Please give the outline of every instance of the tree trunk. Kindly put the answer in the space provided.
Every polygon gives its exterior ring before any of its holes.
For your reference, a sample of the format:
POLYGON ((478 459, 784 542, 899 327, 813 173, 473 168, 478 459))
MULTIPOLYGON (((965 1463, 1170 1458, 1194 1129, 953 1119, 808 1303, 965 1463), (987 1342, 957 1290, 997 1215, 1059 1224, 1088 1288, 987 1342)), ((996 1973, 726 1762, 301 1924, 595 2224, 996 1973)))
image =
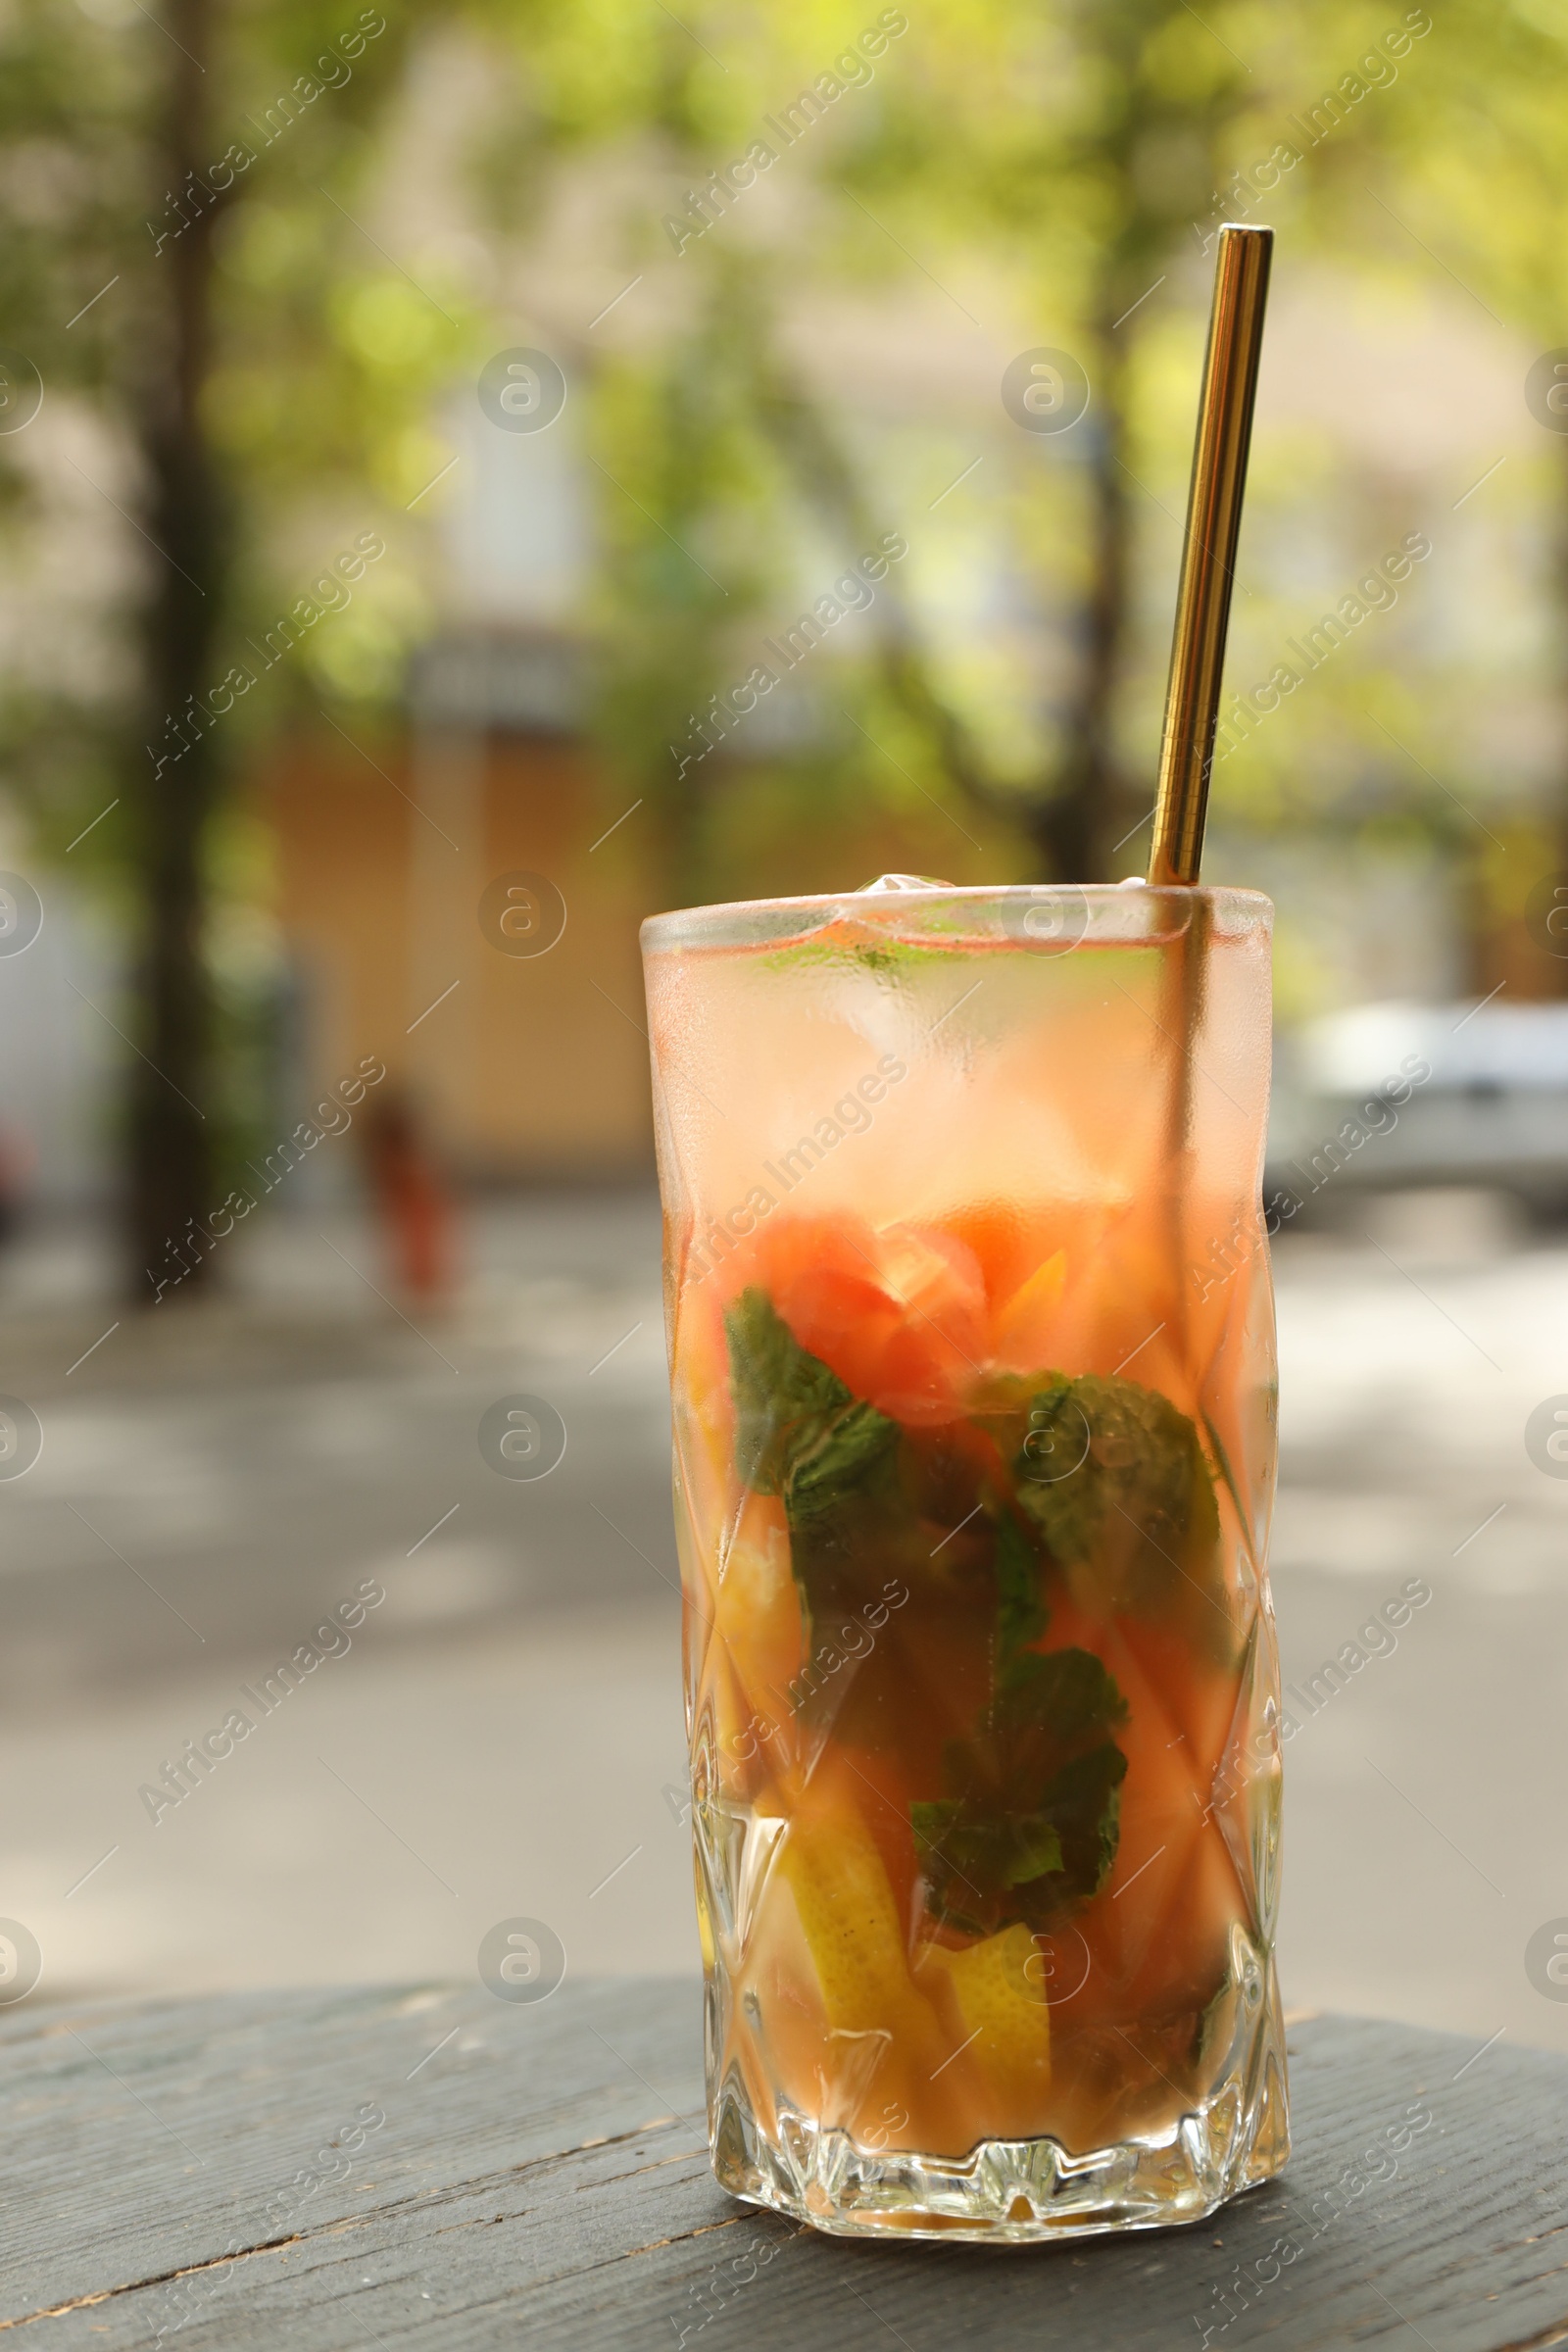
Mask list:
POLYGON ((149 266, 154 342, 143 398, 141 441, 150 489, 146 525, 159 551, 143 630, 148 725, 131 794, 140 936, 137 954, 128 1130, 127 1273, 133 1294, 149 1304, 178 1283, 180 1296, 206 1279, 204 1229, 212 1209, 213 1139, 206 1108, 212 1015, 205 940, 207 833, 220 779, 207 701, 215 682, 223 553, 218 491, 200 412, 210 365, 214 203, 204 179, 212 161, 205 64, 211 44, 212 0, 174 0, 163 14, 172 44, 167 109, 156 157, 168 190, 154 193, 153 216, 170 233, 149 266))

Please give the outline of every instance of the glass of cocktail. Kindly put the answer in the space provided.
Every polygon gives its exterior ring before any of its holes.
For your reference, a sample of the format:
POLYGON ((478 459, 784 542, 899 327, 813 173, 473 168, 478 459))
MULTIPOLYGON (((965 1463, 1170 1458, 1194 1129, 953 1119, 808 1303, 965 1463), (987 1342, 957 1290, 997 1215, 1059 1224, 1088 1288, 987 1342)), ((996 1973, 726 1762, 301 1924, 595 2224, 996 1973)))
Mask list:
POLYGON ((1269 903, 1246 891, 1122 887, 964 889, 893 877, 849 896, 722 906, 656 917, 644 931, 659 1134, 696 1861, 714 2171, 727 2189, 835 2231, 1031 2239, 1192 2220, 1280 2168, 1288 2149, 1282 2029, 1273 1961, 1280 1817, 1277 1659, 1264 1558, 1274 1465, 1273 1314, 1259 1196, 1269 1062, 1269 903))

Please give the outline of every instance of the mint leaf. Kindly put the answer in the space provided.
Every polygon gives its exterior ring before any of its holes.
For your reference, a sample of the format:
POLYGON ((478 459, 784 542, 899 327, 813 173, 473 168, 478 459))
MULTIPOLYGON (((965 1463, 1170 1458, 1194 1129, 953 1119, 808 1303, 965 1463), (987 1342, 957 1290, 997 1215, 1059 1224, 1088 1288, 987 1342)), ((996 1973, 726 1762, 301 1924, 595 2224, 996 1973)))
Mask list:
POLYGON ((1060 1836, 1048 1813, 1020 1816, 982 1813, 955 1798, 912 1803, 910 1811, 917 1854, 929 1882, 942 1884, 945 1916, 988 1933, 992 1908, 1003 1890, 1035 1884, 1062 1867, 1060 1836))
POLYGON ((918 1850, 923 1858, 927 1853, 940 1851, 956 1827, 962 1811, 960 1799, 912 1800, 909 1808, 911 1823, 918 1850))
POLYGON ((1071 1892, 1086 1896, 1100 1890, 1113 1866, 1119 1840, 1120 1788, 1127 1770, 1126 1756, 1113 1742, 1107 1741, 1063 1766, 1048 1787, 1045 1802, 1060 1838, 1062 1880, 1071 1892))
POLYGON ((1208 1635, 1230 1637, 1217 1560, 1219 1526, 1212 1478, 1193 1422, 1160 1393, 1113 1376, 1047 1374, 1035 1388, 1013 1462, 1018 1504, 1080 1597, 1103 1610, 1148 1616, 1201 1615, 1208 1635))
POLYGON ((792 1526, 832 1507, 890 1456, 899 1442, 899 1426, 857 1397, 829 1367, 801 1347, 760 1287, 751 1287, 725 1313, 736 1419, 736 1463, 742 1479, 758 1493, 784 1495, 792 1526))
POLYGON ((1111 1674, 1094 1653, 1076 1647, 1048 1652, 1030 1652, 1010 1662, 986 1717, 1003 1768, 1010 1774, 1026 1772, 1047 1749, 1075 1747, 1103 1727, 1124 1723, 1128 1710, 1111 1674))
POLYGON ((863 1401, 852 1400, 850 1409, 825 1432, 815 1446, 802 1448, 786 1479, 785 1494, 792 1525, 834 1509, 897 1449, 900 1434, 897 1425, 863 1401))
POLYGON ((1119 1829, 1119 1793, 1127 1760, 1107 1734, 1126 1719, 1127 1707, 1103 1662, 1081 1648, 1015 1654, 999 1669, 996 1691, 969 1740, 948 1743, 942 1774, 948 1794, 911 1805, 911 1823, 934 1915, 973 1934, 987 1934, 1019 1919, 1037 1931, 1099 1890, 1114 1862, 1119 1829))
POLYGON ((1005 1868, 1005 1883, 1009 1887, 1034 1883, 1049 1873, 1060 1872, 1062 1865, 1060 1834, 1048 1812, 1016 1819, 1008 1824, 1011 1850, 1005 1868))
MULTIPOLYGON (((855 1396, 829 1366, 801 1347, 762 1290, 753 1286, 730 1306, 725 1317, 736 1417, 736 1463, 742 1479, 755 1491, 783 1497, 790 1534, 791 1562, 806 1616, 808 1652, 814 1653, 817 1628, 874 1598, 880 1583, 895 1569, 910 1570, 929 1549, 898 1474, 902 1433, 897 1424, 855 1396)), ((821 1682, 822 1704, 831 1711, 849 1689, 849 1679, 821 1682)))

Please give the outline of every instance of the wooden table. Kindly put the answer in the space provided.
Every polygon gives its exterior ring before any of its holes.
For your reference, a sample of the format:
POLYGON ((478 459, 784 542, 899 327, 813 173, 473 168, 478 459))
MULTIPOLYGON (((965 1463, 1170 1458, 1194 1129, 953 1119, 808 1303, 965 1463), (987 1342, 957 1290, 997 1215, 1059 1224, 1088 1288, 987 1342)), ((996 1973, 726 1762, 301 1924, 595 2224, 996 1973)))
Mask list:
POLYGON ((1527 2352, 1568 2339, 1568 2059, 1364 2021, 1314 2019, 1291 2030, 1297 2153, 1288 2175, 1205 2224, 1176 2231, 1027 2250, 832 2241, 728 2200, 710 2180, 701 2112, 698 1995, 687 1983, 570 1984, 537 2006, 506 2006, 480 1988, 323 1990, 75 2010, 29 2005, 0 2015, 0 2120, 6 2179, 0 2329, 38 2327, 37 2347, 181 2345, 181 2352, 551 2347, 766 2352, 824 2346, 925 2352, 1233 2347, 1428 2346, 1430 2352, 1527 2352))

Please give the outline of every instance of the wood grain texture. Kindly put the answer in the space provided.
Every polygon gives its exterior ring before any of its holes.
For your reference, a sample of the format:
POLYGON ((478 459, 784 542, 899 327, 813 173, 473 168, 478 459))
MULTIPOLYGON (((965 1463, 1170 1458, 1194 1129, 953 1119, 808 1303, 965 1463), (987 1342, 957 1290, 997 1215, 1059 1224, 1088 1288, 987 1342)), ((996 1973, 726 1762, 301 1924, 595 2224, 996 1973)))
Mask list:
POLYGON ((833 2242, 734 2203, 713 2184, 707 2163, 696 1989, 666 1982, 568 1985, 538 2006, 505 2006, 478 1987, 233 1995, 181 2004, 15 2013, 0 2024, 0 2130, 6 2154, 0 2329, 21 2344, 125 2349, 178 2341, 181 2351, 488 2352, 489 2347, 808 2352, 813 2347, 1113 2352, 1266 2345, 1288 2352, 1389 2343, 1396 2352, 1527 2352, 1568 2339, 1568 2059, 1362 2021, 1319 2019, 1291 2031, 1296 2154, 1286 2177, 1197 2228, 1053 2248, 1016 2250, 833 2242), (353 2157, 316 2157, 367 2105, 386 2118, 353 2157))

